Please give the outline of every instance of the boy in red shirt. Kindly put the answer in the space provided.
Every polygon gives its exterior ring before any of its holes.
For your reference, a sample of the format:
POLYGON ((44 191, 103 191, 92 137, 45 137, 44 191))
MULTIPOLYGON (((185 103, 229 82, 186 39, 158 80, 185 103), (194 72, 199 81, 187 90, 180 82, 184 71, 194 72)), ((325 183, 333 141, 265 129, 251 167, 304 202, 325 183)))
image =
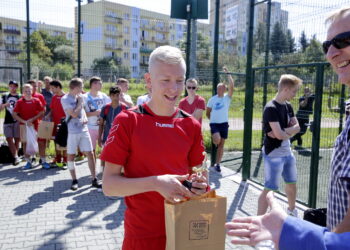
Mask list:
MULTIPOLYGON (((39 163, 46 169, 50 168, 50 164, 46 162, 46 140, 41 138, 38 138, 39 155, 40 157, 39 163)), ((45 115, 46 109, 46 103, 45 99, 43 95, 37 92, 38 88, 38 82, 37 82, 33 80, 29 80, 27 83, 31 84, 33 89, 32 92, 32 96, 39 99, 45 111, 44 113, 45 115)), ((39 119, 39 124, 41 120, 41 116, 39 119)))
POLYGON ((185 111, 190 114, 195 118, 202 124, 202 120, 203 112, 206 108, 205 103, 205 99, 202 97, 196 94, 198 87, 197 79, 191 78, 186 81, 186 87, 188 95, 188 96, 180 100, 179 104, 179 108, 185 111))
MULTIPOLYGON (((56 134, 57 126, 61 123, 61 119, 65 117, 65 114, 61 103, 61 99, 65 94, 62 90, 62 85, 60 81, 56 80, 52 80, 50 83, 50 88, 52 92, 54 95, 52 98, 50 105, 50 110, 48 114, 47 113, 46 118, 51 119, 54 123, 53 136, 57 135, 56 134)), ((50 165, 55 165, 64 169, 67 169, 66 165, 67 161, 66 150, 59 150, 57 149, 57 145, 55 145, 56 155, 54 162, 50 165)))
POLYGON ((192 173, 192 167, 202 165, 204 149, 200 123, 195 119, 175 107, 176 103, 184 88, 185 72, 186 66, 180 50, 169 46, 161 46, 152 52, 149 61, 149 72, 144 76, 151 85, 152 89, 152 99, 147 103, 122 112, 116 117, 104 147, 101 157, 106 163, 103 178, 103 190, 106 196, 125 196, 127 208, 125 215, 125 236, 122 250, 139 249, 165 250, 166 240, 164 210, 164 200, 174 202, 206 192, 207 181, 205 176, 198 176, 192 173), (188 189, 181 184, 186 179, 192 180, 194 188, 188 189), (124 168, 124 175, 120 173, 124 168))
MULTIPOLYGON (((23 97, 17 101, 15 108, 14 107, 13 117, 22 124, 25 124, 29 126, 34 126, 35 130, 38 130, 38 122, 39 118, 43 116, 45 109, 39 99, 32 97, 32 86, 29 84, 25 84, 23 87, 23 97)), ((32 167, 30 155, 25 154, 25 159, 27 160, 27 164, 25 165, 25 169, 29 169, 32 167)), ((27 143, 23 143, 24 149, 25 149, 27 143)), ((43 165, 43 169, 47 167, 43 165)))

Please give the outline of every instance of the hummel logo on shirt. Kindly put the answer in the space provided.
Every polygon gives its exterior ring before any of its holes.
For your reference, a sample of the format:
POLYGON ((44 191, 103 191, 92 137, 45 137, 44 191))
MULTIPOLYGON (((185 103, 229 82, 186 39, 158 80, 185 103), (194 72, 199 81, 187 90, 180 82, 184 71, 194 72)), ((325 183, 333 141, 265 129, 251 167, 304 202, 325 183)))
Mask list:
POLYGON ((164 124, 156 122, 155 123, 156 128, 157 127, 174 128, 174 125, 172 124, 164 124))

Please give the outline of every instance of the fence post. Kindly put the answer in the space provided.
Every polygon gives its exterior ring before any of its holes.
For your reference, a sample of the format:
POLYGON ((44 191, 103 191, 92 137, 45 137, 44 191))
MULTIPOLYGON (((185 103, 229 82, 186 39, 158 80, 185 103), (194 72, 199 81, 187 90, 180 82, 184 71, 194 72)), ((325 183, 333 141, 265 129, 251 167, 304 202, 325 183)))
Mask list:
POLYGON ((186 8, 187 14, 187 33, 186 50, 186 68, 187 66, 186 73, 186 81, 189 77, 190 73, 190 65, 191 41, 191 17, 192 1, 190 0, 188 0, 187 9, 186 8))
POLYGON ((243 151, 243 158, 242 177, 244 181, 250 177, 251 155, 251 149, 252 129, 253 107, 254 81, 253 83, 252 79, 253 75, 252 64, 253 40, 254 16, 255 0, 250 0, 249 22, 249 29, 248 38, 247 53, 246 76, 245 102, 244 117, 244 128, 243 151))
POLYGON ((308 206, 315 208, 317 201, 317 189, 318 177, 319 155, 320 137, 322 105, 322 101, 324 80, 324 65, 325 64, 321 63, 316 65, 316 80, 315 97, 313 125, 312 147, 310 169, 310 175, 309 182, 310 184, 309 189, 308 206))
POLYGON ((77 35, 78 35, 77 42, 78 51, 77 52, 77 76, 80 77, 81 77, 81 1, 83 0, 77 0, 78 2, 78 14, 77 12, 78 19, 78 23, 77 28, 78 26, 77 35))
POLYGON ((26 0, 26 32, 27 36, 26 41, 27 65, 27 79, 28 81, 31 77, 31 63, 30 46, 30 19, 29 12, 30 14, 29 7, 29 0, 26 0))
MULTIPOLYGON (((214 40, 214 49, 213 54, 214 52, 213 59, 213 77, 212 94, 216 96, 216 89, 219 81, 218 70, 218 53, 219 33, 219 26, 220 6, 220 0, 216 0, 215 11, 215 21, 214 40)), ((216 146, 212 143, 211 148, 211 166, 214 166, 216 160, 216 156, 217 150, 216 146)))

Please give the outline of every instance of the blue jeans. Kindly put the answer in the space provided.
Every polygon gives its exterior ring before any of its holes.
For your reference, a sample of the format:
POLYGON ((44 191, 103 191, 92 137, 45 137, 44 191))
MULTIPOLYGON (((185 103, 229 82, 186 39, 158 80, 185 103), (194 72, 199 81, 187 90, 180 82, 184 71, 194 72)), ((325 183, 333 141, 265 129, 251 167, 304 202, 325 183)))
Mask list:
POLYGON ((270 157, 263 153, 264 161, 265 186, 266 189, 275 190, 279 190, 279 181, 281 174, 286 184, 295 184, 297 180, 297 175, 296 162, 295 158, 293 154, 287 156, 279 157, 270 157))

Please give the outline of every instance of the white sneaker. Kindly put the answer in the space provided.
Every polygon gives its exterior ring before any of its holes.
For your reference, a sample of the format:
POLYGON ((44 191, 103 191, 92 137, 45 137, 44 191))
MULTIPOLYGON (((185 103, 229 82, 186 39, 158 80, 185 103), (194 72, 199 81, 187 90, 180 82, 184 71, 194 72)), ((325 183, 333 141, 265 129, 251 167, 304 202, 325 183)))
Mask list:
POLYGON ((289 216, 298 217, 298 211, 295 209, 292 211, 288 209, 287 208, 287 213, 289 216))

